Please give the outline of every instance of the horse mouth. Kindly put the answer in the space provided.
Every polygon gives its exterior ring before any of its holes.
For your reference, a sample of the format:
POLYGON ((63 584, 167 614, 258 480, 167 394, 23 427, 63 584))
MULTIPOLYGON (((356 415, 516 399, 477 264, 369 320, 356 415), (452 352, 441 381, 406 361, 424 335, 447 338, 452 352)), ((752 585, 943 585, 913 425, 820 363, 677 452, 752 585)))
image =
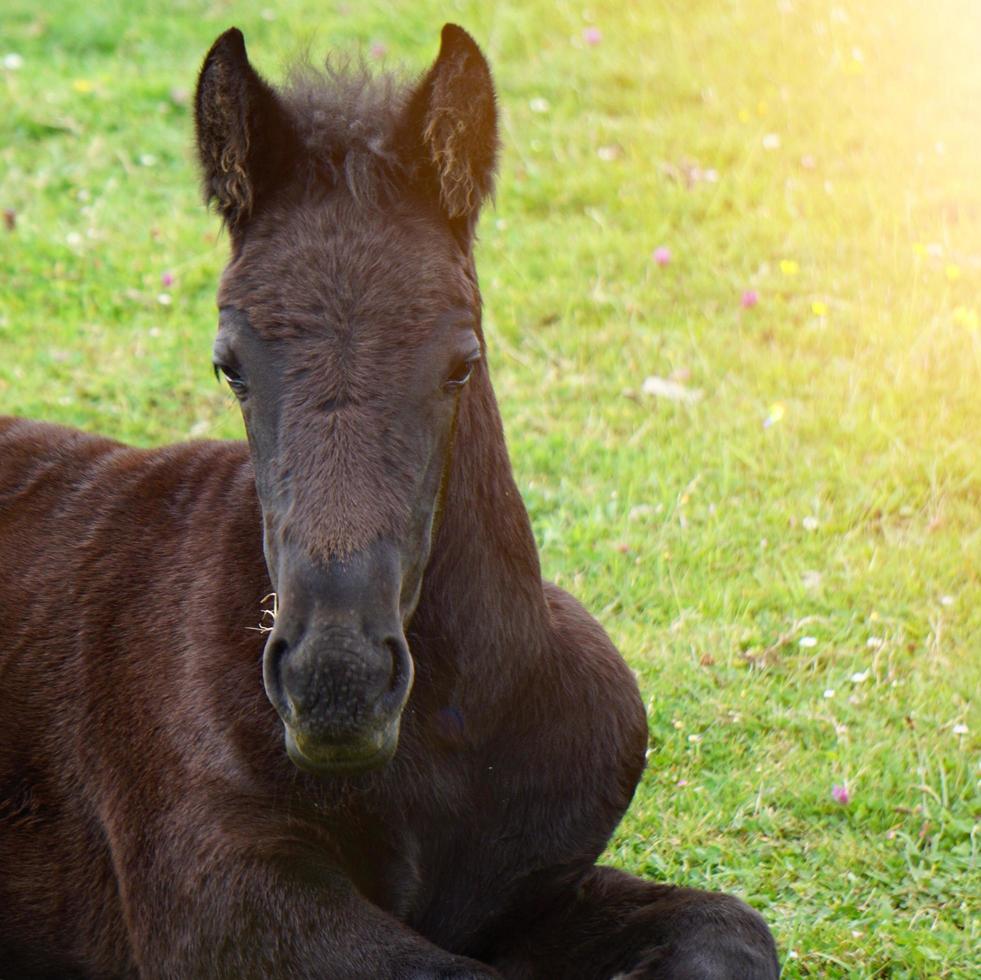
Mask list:
POLYGON ((385 726, 353 742, 335 743, 307 739, 284 722, 284 740, 287 753, 292 762, 299 768, 316 775, 353 774, 374 770, 382 767, 392 759, 398 746, 400 726, 400 718, 398 715, 385 726))

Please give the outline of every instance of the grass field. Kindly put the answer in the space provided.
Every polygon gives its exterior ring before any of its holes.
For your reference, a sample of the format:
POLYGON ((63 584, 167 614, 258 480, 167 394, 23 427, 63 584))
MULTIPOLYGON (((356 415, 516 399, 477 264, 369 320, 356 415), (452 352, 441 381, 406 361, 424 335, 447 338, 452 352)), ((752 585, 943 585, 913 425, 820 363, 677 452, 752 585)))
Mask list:
POLYGON ((215 284, 228 244, 199 202, 188 105, 199 61, 216 34, 233 23, 244 29, 255 64, 274 78, 296 52, 359 44, 368 56, 419 71, 435 56, 441 22, 452 18, 473 31, 496 68, 505 146, 496 207, 484 215, 479 256, 492 365, 518 476, 549 574, 598 615, 639 675, 649 708, 652 747, 646 777, 608 857, 636 873, 740 894, 762 910, 777 934, 787 977, 972 977, 980 975, 978 816, 981 648, 981 15, 972 2, 777 0, 558 3, 388 2, 238 4, 184 0, 127 4, 93 0, 5 0, 0 17, 0 208, 0 411, 61 421, 143 444, 242 433, 234 400, 209 375, 215 284), (652 376, 682 385, 678 401, 644 391, 652 376))

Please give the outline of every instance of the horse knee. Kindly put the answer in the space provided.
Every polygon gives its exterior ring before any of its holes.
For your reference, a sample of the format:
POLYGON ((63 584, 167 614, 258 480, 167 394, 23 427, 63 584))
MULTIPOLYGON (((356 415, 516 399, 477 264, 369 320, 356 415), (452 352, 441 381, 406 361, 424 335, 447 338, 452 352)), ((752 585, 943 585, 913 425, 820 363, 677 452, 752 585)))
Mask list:
POLYGON ((739 899, 726 895, 718 895, 700 909, 689 933, 679 944, 679 955, 670 972, 677 980, 776 980, 780 973, 775 944, 771 932, 760 914, 739 899))
POLYGON ((698 893, 696 901, 689 900, 674 923, 670 940, 653 951, 625 976, 625 980, 748 980, 778 980, 780 971, 773 935, 760 915, 734 896, 698 893))

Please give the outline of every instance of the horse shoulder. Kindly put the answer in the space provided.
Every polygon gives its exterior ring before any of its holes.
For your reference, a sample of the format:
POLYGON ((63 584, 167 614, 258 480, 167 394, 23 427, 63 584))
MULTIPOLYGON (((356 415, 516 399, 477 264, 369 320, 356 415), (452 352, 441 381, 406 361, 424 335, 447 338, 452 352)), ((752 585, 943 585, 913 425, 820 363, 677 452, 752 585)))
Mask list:
POLYGON ((572 596, 548 582, 544 592, 549 611, 550 641, 546 654, 526 687, 523 704, 514 714, 530 720, 518 746, 526 763, 526 798, 551 845, 548 849, 558 863, 592 862, 603 849, 630 802, 645 764, 648 731, 645 711, 634 675, 597 621, 572 596))
POLYGON ((551 583, 545 583, 545 595, 549 610, 553 641, 550 668, 563 702, 563 718, 580 734, 578 740, 587 742, 598 763, 605 763, 623 771, 624 778, 632 780, 630 794, 643 766, 647 742, 646 716, 635 676, 603 628, 573 596, 551 583))

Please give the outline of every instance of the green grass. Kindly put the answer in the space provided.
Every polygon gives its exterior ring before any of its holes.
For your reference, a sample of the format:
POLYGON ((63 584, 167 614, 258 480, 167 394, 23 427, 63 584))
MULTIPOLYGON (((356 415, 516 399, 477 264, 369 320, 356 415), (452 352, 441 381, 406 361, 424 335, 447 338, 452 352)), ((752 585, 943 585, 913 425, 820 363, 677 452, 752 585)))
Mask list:
POLYGON ((789 977, 972 977, 978 974, 978 715, 972 700, 981 683, 981 334, 977 326, 981 280, 981 19, 968 2, 757 0, 596 4, 437 2, 330 4, 285 0, 244 13, 225 2, 109 3, 7 1, 0 16, 0 55, 21 55, 21 68, 0 68, 0 206, 16 212, 16 230, 0 233, 0 410, 61 421, 143 444, 242 432, 235 407, 208 374, 215 286, 227 244, 197 198, 188 103, 200 57, 230 22, 244 28, 256 63, 274 78, 297 49, 384 42, 389 60, 420 70, 433 57, 444 18, 469 26, 494 63, 503 113, 504 158, 496 207, 484 216, 479 257, 493 367, 517 471, 549 575, 578 595, 603 622, 639 675, 649 708, 652 744, 648 771, 609 858, 635 873, 743 894, 773 923, 789 977), (690 406, 643 394, 644 378, 671 375, 704 394, 690 406), (660 244, 671 248, 672 262, 660 268, 650 256, 660 244), (833 784, 850 786, 847 806, 831 799, 833 784), (588 46, 581 31, 595 24, 603 41, 588 46), (761 301, 745 310, 739 296, 752 288, 761 301))

